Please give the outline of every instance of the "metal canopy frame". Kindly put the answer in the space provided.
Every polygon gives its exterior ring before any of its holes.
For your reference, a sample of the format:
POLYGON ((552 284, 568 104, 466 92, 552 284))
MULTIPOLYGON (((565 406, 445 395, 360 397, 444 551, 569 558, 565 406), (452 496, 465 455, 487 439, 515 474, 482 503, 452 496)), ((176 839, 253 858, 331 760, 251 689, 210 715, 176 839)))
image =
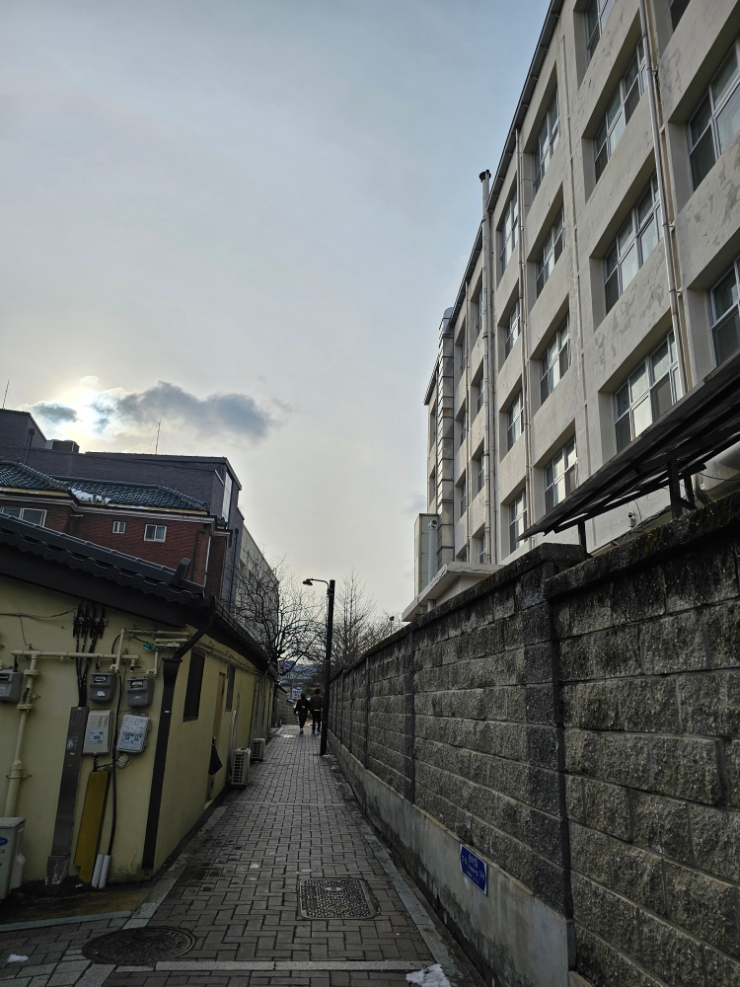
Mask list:
POLYGON ((672 409, 650 426, 638 437, 520 536, 520 541, 539 533, 559 532, 578 525, 581 543, 585 545, 585 522, 612 509, 665 487, 669 488, 673 518, 680 516, 683 508, 695 506, 691 476, 705 468, 706 462, 740 441, 740 351, 713 371, 696 387, 676 403, 672 409), (681 497, 681 479, 684 483, 686 498, 681 497))

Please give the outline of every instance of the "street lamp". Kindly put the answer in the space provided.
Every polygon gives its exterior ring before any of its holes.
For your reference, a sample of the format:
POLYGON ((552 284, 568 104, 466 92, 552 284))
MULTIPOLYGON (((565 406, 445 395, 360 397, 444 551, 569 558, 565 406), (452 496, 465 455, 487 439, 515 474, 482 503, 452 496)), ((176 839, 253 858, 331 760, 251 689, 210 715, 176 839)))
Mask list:
POLYGON ((327 585, 327 598, 328 604, 326 650, 324 669, 324 684, 323 709, 320 748, 320 756, 326 755, 327 741, 330 684, 332 636, 333 630, 333 617, 335 586, 335 580, 328 581, 321 579, 310 578, 303 581, 303 585, 312 586, 314 582, 321 582, 327 585))

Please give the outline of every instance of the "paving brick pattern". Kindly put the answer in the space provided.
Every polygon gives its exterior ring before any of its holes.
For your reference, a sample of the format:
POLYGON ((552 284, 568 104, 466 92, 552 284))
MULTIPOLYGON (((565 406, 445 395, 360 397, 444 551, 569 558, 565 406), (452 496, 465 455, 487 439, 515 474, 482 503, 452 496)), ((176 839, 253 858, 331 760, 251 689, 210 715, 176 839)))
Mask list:
MULTIPOLYGON (((267 960, 308 961, 409 961, 417 971, 435 962, 384 870, 357 827, 335 759, 318 757, 319 739, 308 730, 301 735, 293 725, 284 727, 268 746, 264 763, 253 766, 249 787, 229 793, 222 814, 148 924, 188 929, 196 938, 195 945, 182 960, 211 962, 267 960), (298 879, 351 876, 365 880, 378 908, 371 919, 306 920, 299 915, 298 879)), ((81 943, 124 924, 125 919, 0 934, 0 980, 11 978, 7 987, 61 987, 78 982, 89 965, 80 954, 81 943), (30 956, 28 963, 7 965, 10 951, 30 956)), ((105 987, 318 987, 358 987, 368 985, 407 987, 404 971, 322 971, 314 969, 306 972, 218 972, 113 971, 105 981, 105 987)))

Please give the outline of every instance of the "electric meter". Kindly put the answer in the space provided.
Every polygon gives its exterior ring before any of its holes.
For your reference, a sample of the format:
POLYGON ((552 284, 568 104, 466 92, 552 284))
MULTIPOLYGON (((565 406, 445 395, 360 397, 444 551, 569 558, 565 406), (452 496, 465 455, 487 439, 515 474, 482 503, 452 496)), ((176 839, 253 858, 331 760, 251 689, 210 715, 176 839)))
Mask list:
POLYGON ((150 724, 150 717, 145 714, 123 714, 117 745, 117 749, 123 752, 136 754, 142 753, 146 746, 150 724))
POLYGON ((111 710, 91 710, 88 716, 83 747, 83 753, 106 754, 110 751, 111 738, 112 716, 111 710))
POLYGON ((89 698, 96 703, 105 703, 110 702, 115 698, 117 683, 117 674, 114 672, 100 673, 102 672, 93 672, 90 677, 89 698))
POLYGON ((0 702, 19 703, 21 698, 23 679, 23 673, 19 671, 3 670, 0 673, 0 702))
POLYGON ((147 707, 152 704, 154 696, 154 687, 155 683, 153 677, 149 676, 140 676, 142 677, 129 678, 126 685, 126 698, 127 704, 131 707, 147 707))

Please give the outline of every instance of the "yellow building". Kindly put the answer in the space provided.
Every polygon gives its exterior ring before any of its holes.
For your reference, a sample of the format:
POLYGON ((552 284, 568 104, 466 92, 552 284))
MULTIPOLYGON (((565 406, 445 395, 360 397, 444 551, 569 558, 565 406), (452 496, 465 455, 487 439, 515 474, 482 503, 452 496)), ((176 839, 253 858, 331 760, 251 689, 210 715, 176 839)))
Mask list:
POLYGON ((107 854, 113 833, 109 881, 131 881, 154 874, 227 784, 232 752, 269 735, 275 676, 259 643, 213 599, 204 599, 203 588, 181 578, 188 559, 175 571, 0 515, 0 807, 5 817, 25 817, 23 882, 40 878, 57 884, 69 873, 89 881, 97 853, 107 854))

